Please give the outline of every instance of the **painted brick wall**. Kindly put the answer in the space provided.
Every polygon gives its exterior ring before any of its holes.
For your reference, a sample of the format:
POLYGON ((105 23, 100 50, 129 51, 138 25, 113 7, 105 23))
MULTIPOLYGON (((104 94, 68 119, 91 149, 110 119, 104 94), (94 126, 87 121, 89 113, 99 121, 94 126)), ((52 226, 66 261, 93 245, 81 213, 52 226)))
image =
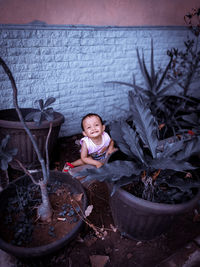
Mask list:
MULTIPOLYGON (((98 113, 108 122, 113 119, 125 116, 128 108, 128 102, 127 93, 129 88, 105 84, 104 82, 114 80, 131 82, 133 72, 136 77, 136 82, 140 84, 142 80, 140 73, 136 55, 136 47, 139 47, 141 52, 144 48, 145 59, 148 63, 150 58, 150 47, 151 37, 154 41, 156 67, 157 66, 165 67, 169 59, 166 53, 167 49, 174 47, 183 48, 183 41, 187 39, 188 30, 183 27, 98 27, 82 26, 76 27, 72 26, 10 25, 0 25, 0 55, 6 62, 12 71, 19 91, 19 103, 21 107, 35 107, 35 100, 52 96, 56 97, 57 100, 53 106, 55 110, 62 113, 65 117, 65 122, 61 129, 60 136, 69 136, 81 132, 80 123, 82 116, 89 112, 94 112, 98 113)), ((12 102, 12 91, 10 83, 2 68, 0 68, 0 109, 13 107, 12 102)))

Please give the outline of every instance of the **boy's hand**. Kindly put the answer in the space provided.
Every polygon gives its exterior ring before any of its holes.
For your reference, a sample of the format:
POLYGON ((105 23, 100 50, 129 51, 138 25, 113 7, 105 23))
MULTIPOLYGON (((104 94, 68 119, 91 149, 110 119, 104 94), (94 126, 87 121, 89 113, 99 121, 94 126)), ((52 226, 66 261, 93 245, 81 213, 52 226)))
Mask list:
POLYGON ((109 155, 118 150, 118 148, 112 147, 110 147, 107 152, 106 155, 106 156, 109 155))
POLYGON ((103 166, 103 163, 99 161, 97 161, 96 165, 95 163, 96 168, 99 168, 103 166))

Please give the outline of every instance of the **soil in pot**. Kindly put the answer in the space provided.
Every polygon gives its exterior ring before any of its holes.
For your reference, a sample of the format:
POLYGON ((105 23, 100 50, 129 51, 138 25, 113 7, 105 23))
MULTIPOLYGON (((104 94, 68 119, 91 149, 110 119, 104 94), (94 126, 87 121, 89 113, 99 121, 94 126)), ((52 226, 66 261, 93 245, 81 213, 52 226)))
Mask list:
POLYGON ((194 197, 198 192, 198 184, 200 184, 197 173, 195 171, 188 173, 184 173, 172 171, 168 171, 164 170, 166 171, 162 171, 158 174, 162 176, 162 182, 160 183, 155 182, 153 188, 145 188, 144 183, 140 180, 127 185, 122 188, 136 197, 144 199, 143 194, 145 190, 151 190, 153 193, 153 197, 150 201, 157 203, 174 204, 180 204, 189 201, 194 198, 194 197))
POLYGON ((64 186, 62 183, 55 181, 48 186, 49 195, 53 210, 53 214, 52 221, 49 223, 40 221, 37 217, 36 208, 40 203, 40 192, 39 187, 31 183, 16 185, 11 189, 17 194, 11 194, 7 203, 2 203, 3 209, 1 209, 0 226, 0 235, 3 240, 17 246, 30 247, 34 247, 46 245, 60 239, 66 235, 79 223, 81 211, 83 207, 82 201, 83 193, 72 193, 70 187, 64 186))

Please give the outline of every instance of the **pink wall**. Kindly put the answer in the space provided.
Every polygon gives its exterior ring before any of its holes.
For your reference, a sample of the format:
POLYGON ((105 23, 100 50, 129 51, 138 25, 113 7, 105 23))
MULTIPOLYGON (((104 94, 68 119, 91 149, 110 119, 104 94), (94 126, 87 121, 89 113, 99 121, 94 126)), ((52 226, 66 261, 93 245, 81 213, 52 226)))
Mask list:
POLYGON ((200 7, 200 0, 0 0, 0 24, 24 24, 29 23, 35 20, 39 20, 47 23, 48 24, 67 24, 100 25, 112 25, 125 26, 148 25, 184 25, 183 16, 194 7, 200 7))

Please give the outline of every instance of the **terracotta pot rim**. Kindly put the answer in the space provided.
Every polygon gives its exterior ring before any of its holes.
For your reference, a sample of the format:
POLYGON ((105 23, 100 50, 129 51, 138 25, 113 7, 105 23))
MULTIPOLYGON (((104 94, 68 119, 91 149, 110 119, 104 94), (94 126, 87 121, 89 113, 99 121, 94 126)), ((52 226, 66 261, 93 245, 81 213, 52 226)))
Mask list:
MULTIPOLYGON (((5 128, 24 129, 22 123, 19 121, 15 121, 3 119, 1 118, 1 114, 9 112, 15 112, 16 114, 16 110, 13 108, 11 109, 6 109, 0 110, 0 127, 5 128)), ((43 120, 40 126, 38 126, 34 123, 36 122, 26 122, 27 125, 29 129, 36 129, 49 128, 50 122, 46 120, 44 122, 43 120)), ((54 112, 55 117, 53 121, 52 122, 54 127, 58 126, 64 122, 64 117, 61 113, 57 112, 54 112)), ((21 108, 22 111, 31 111, 36 110, 38 109, 30 108, 21 108)))

